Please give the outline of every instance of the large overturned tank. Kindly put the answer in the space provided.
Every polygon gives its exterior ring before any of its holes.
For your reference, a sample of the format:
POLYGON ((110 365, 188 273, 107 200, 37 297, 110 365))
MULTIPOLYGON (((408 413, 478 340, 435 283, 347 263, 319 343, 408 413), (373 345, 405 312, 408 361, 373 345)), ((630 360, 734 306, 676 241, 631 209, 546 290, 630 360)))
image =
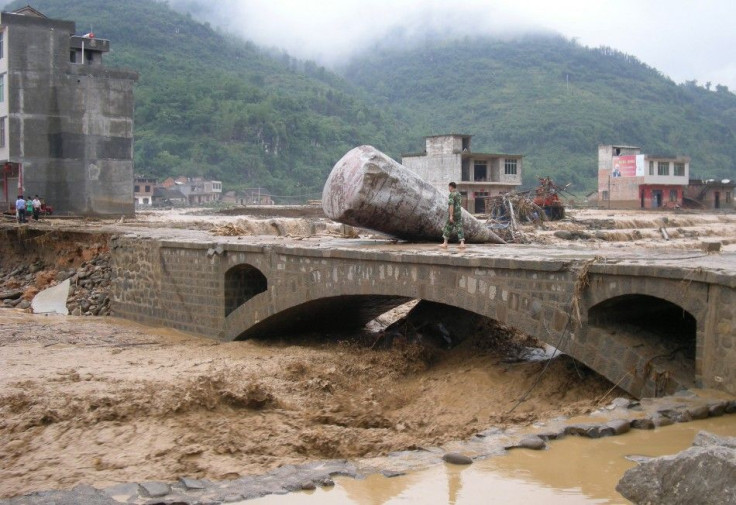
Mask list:
MULTIPOLYGON (((364 145, 350 150, 334 166, 323 189, 322 202, 324 213, 333 220, 353 226, 368 228, 406 240, 424 240, 439 241, 448 215, 448 194, 439 190, 405 167, 372 146, 364 145)), ((501 238, 463 209, 463 225, 466 241, 476 243, 505 243, 501 238)))

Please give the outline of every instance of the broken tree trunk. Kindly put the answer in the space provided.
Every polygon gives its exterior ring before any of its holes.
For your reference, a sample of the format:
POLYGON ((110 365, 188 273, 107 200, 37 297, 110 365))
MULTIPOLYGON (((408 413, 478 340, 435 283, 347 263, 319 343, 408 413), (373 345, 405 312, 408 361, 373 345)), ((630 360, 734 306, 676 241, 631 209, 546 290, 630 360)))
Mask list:
MULTIPOLYGON (((448 194, 439 190, 405 167, 371 146, 364 145, 353 149, 342 157, 333 168, 324 187, 322 201, 325 214, 332 219, 342 223, 371 229, 407 240, 428 240, 439 241, 448 215, 448 194)), ((504 244, 503 240, 463 209, 463 225, 466 242, 504 244)))

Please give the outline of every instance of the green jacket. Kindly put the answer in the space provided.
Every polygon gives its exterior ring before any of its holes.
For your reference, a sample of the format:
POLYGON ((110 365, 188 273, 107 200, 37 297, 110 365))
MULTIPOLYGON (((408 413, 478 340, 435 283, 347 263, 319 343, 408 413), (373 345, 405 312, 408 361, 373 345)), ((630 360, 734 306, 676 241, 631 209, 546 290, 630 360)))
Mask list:
POLYGON ((459 221, 462 217, 462 197, 458 191, 453 191, 455 192, 450 192, 449 197, 448 209, 451 205, 453 208, 453 217, 455 221, 459 221))

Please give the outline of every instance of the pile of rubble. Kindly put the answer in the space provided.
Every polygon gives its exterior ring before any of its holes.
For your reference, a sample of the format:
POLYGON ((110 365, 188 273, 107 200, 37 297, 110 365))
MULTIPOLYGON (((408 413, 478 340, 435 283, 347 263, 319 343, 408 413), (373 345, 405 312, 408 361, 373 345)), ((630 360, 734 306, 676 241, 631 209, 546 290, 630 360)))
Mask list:
POLYGON ((0 300, 2 306, 29 309, 34 296, 40 291, 69 279, 71 285, 67 302, 67 308, 71 314, 79 316, 84 315, 104 316, 111 314, 109 293, 111 281, 110 254, 105 253, 83 263, 77 268, 63 269, 59 270, 51 267, 47 267, 39 261, 31 264, 16 267, 6 272, 0 269, 0 300))

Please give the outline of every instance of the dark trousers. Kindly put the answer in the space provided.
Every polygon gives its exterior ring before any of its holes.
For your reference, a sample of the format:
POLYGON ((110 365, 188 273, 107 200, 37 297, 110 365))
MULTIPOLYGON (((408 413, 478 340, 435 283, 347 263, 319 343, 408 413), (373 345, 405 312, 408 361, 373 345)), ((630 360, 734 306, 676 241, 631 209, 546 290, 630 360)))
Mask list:
POLYGON ((40 208, 33 207, 33 219, 37 221, 38 221, 40 213, 40 208))
POLYGON ((26 222, 26 210, 24 209, 17 209, 18 215, 18 222, 21 223, 26 222))

